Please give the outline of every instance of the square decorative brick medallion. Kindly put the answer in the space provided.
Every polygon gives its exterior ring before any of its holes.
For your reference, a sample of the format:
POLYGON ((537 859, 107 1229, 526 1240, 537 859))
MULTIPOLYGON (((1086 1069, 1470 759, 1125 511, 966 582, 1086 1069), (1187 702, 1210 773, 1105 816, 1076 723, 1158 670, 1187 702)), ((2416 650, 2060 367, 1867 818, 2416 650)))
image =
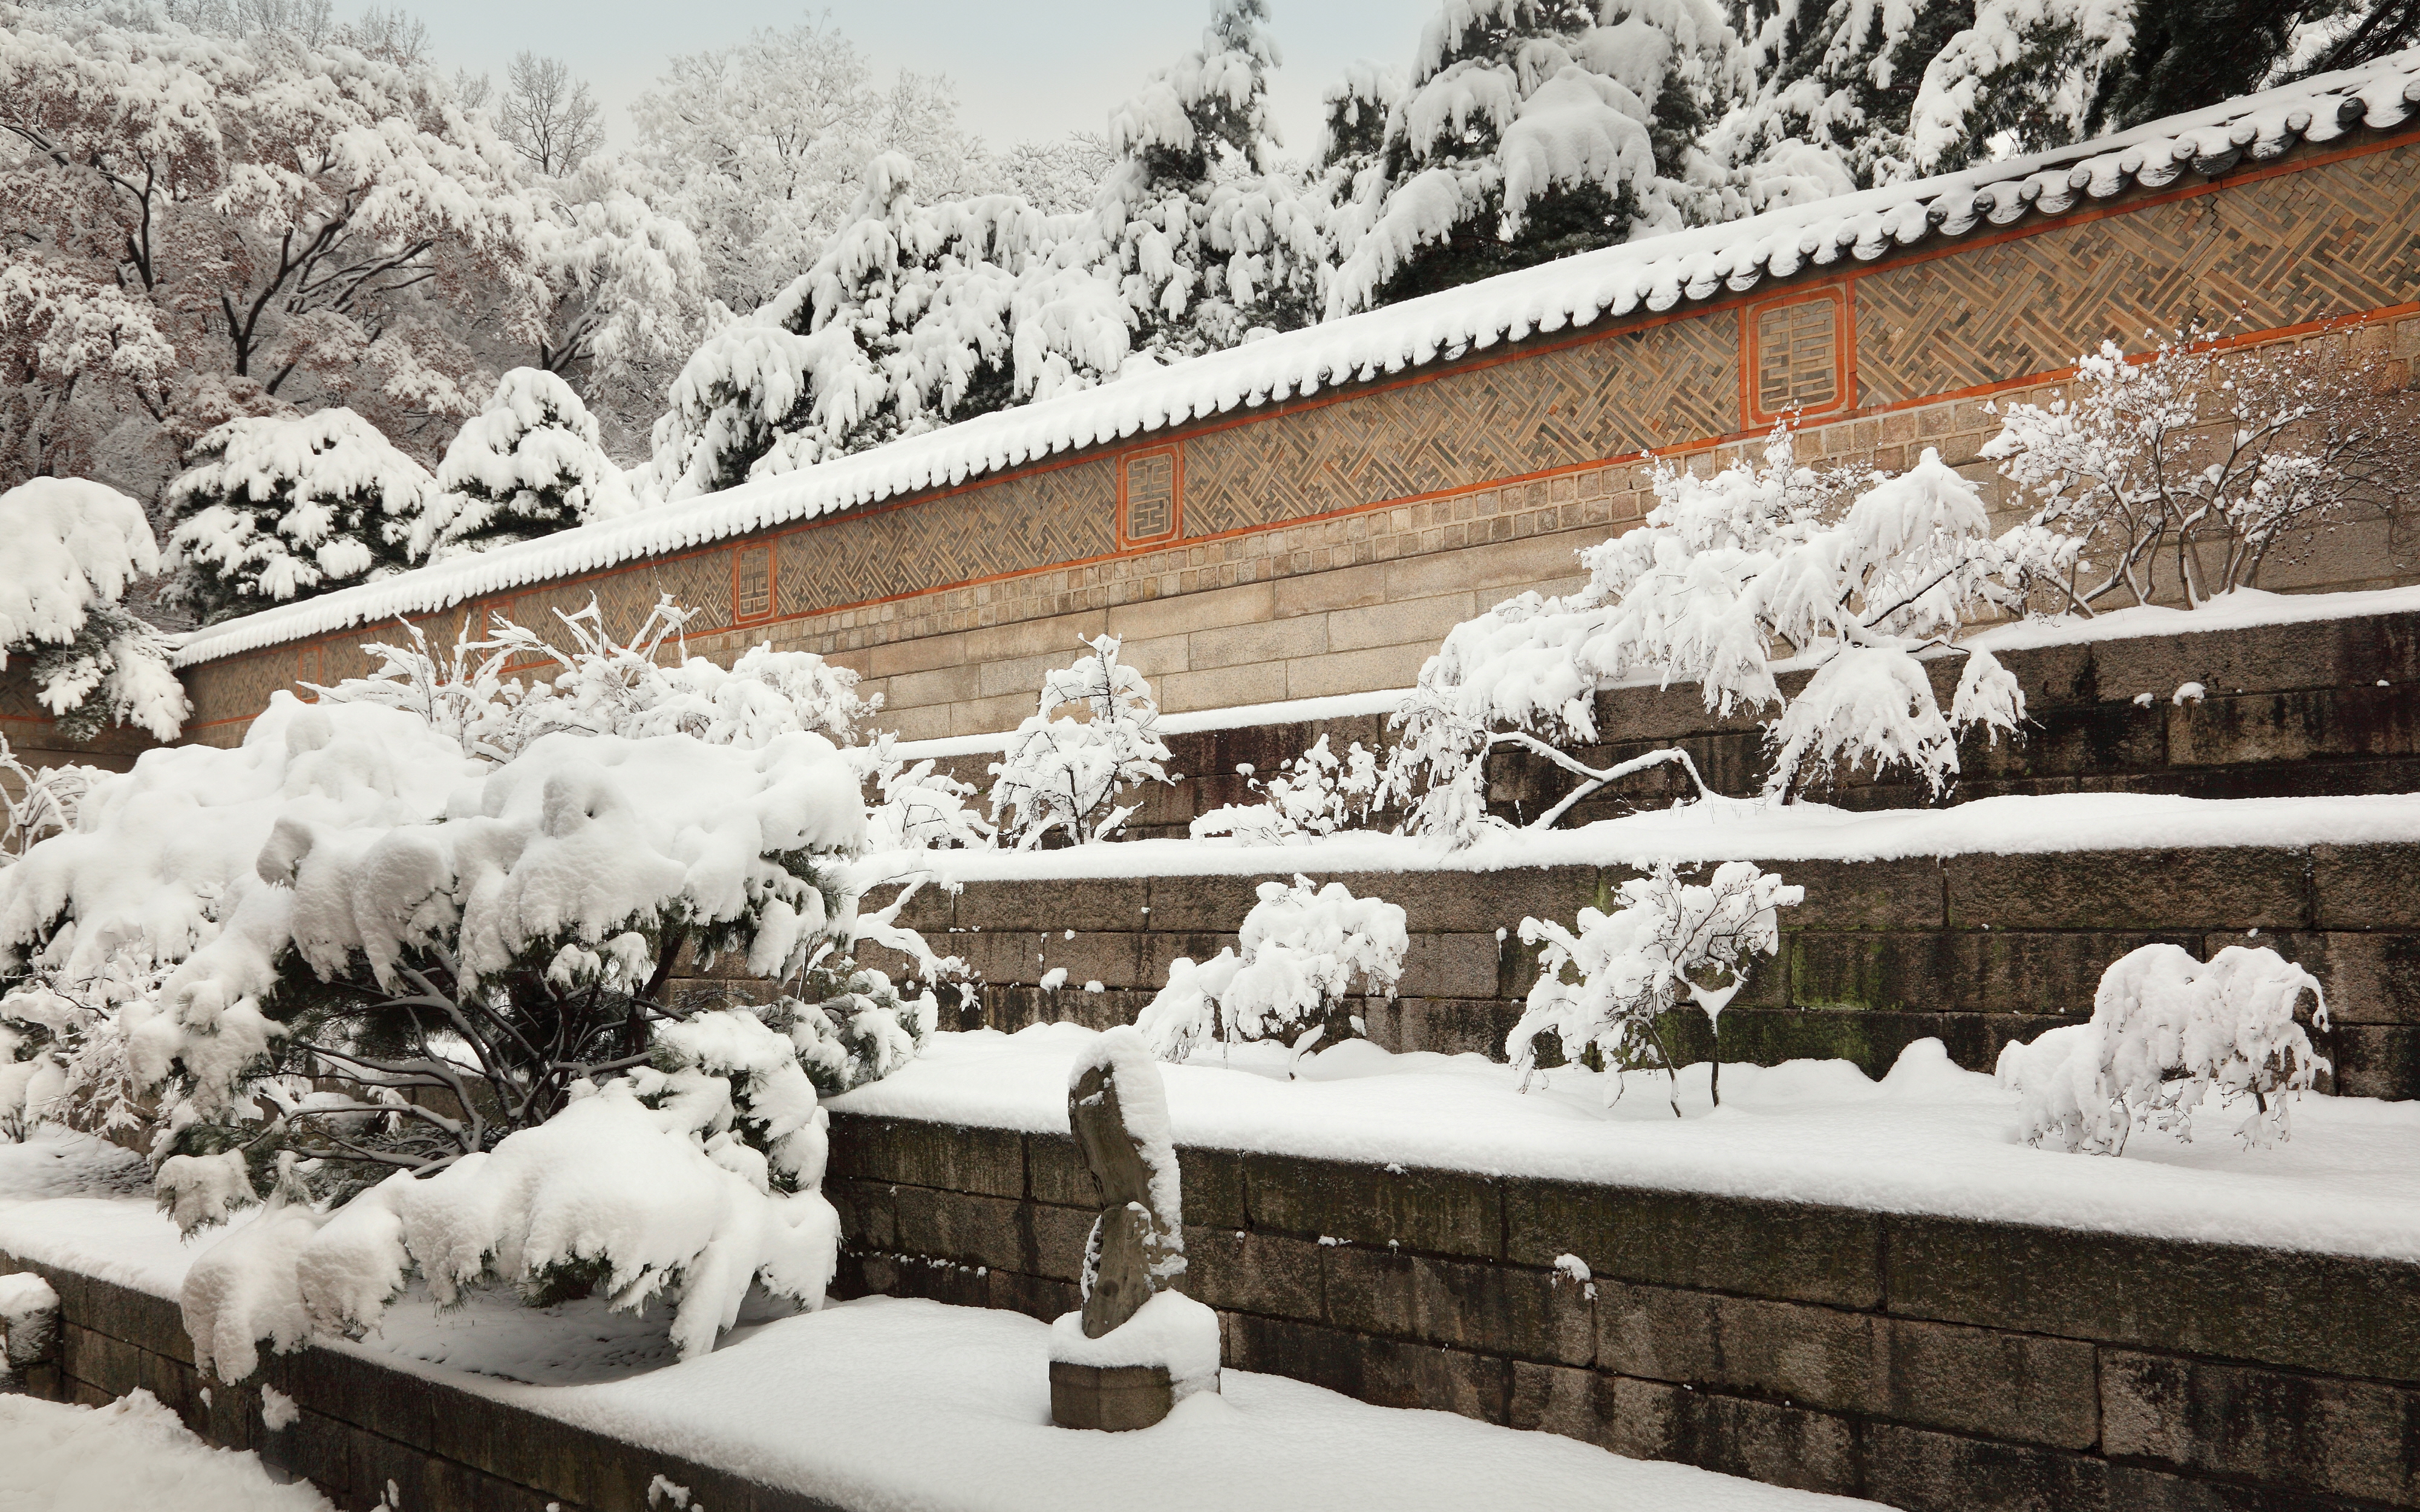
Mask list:
POLYGON ((1839 289, 1820 289, 1750 306, 1743 314, 1748 360, 1744 366, 1745 406, 1752 422, 1762 426, 1787 414, 1813 415, 1844 408, 1851 397, 1846 357, 1849 347, 1846 308, 1839 289))
POLYGON ((1170 540, 1178 533, 1181 517, 1181 472, 1177 447, 1168 446, 1133 453, 1123 460, 1120 476, 1120 543, 1125 546, 1170 540))
POLYGON ((774 549, 768 545, 741 547, 735 553, 732 603, 734 623, 744 624, 769 617, 774 612, 775 584, 774 549))

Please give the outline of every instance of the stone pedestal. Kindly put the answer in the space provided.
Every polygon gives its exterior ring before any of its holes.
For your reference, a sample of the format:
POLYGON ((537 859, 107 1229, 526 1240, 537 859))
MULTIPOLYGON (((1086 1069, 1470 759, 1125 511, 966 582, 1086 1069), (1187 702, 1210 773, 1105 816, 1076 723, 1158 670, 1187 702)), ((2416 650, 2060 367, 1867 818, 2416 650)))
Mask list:
POLYGON ((1053 1425, 1063 1427, 1120 1431, 1147 1427, 1166 1417, 1173 1403, 1171 1376, 1164 1365, 1092 1366, 1053 1360, 1048 1366, 1053 1425))

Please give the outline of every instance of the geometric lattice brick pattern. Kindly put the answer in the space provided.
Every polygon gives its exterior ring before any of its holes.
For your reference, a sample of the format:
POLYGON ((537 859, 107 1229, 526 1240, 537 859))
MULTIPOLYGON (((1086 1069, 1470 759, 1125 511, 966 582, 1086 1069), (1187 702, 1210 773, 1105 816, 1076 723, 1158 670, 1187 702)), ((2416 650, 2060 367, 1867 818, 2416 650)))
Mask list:
POLYGON ((1392 387, 1185 438, 1185 535, 1191 538, 1451 490, 1737 431, 1737 320, 1719 315, 1675 320, 1392 387))
POLYGON ((792 615, 842 604, 861 603, 1045 565, 1114 553, 1115 471, 1111 458, 1094 458, 1068 465, 1050 466, 908 507, 838 517, 781 538, 780 613, 792 615))
POLYGON ((1763 415, 1777 415, 1789 410, 1821 410, 1830 407, 1839 397, 1838 330, 1839 309, 1836 299, 1819 296, 1759 312, 1755 331, 1756 409, 1763 415))
POLYGON ((2139 351, 2147 329, 2165 335, 2195 318, 2226 321, 2242 313, 2244 330, 2268 330, 2404 304, 2420 293, 2420 149, 2407 147, 2301 169, 2077 224, 2058 222, 2034 234, 1870 273, 1854 280, 1862 404, 1898 403, 2064 368, 2105 337, 2139 351))

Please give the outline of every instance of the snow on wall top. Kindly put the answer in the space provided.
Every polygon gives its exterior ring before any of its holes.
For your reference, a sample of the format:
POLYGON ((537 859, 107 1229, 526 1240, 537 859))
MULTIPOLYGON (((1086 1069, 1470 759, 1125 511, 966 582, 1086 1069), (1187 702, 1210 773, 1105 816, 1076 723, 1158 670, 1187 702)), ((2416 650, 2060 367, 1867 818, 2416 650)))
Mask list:
POLYGON ((1118 380, 1099 388, 976 418, 790 474, 414 570, 190 632, 177 654, 179 667, 453 605, 510 588, 568 577, 935 488, 1229 412, 1277 403, 1529 337, 1749 290, 1762 281, 1851 259, 1869 261, 1928 239, 2006 226, 2032 213, 2050 217, 2135 186, 2157 189, 2192 171, 2208 177, 2363 129, 2389 131, 2420 116, 2420 48, 2357 69, 2326 74, 2072 147, 1601 249, 1118 380))

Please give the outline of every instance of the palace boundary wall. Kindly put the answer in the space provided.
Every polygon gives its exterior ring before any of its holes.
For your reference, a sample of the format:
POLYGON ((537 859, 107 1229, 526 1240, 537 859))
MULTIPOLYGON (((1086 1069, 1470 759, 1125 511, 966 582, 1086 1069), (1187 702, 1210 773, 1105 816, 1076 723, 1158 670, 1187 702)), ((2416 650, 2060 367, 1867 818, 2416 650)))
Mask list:
MULTIPOLYGON (((2102 971, 2145 943, 2175 942, 2203 959, 2226 944, 2259 943, 2306 965, 2326 986, 2334 1027, 2314 1037, 2335 1064, 2333 1091, 2397 1099, 2420 1096, 2420 844, 2055 851, 1863 861, 1767 861, 1761 865, 1807 889, 1805 903, 1781 912, 1781 952, 1761 961, 1721 1020, 1723 1059, 1769 1065, 1796 1057, 1843 1057, 1879 1077, 1912 1040, 1939 1037, 1961 1066, 1989 1071, 2006 1042, 2086 1018, 2102 971)), ((1034 1022, 1130 1023, 1163 984, 1175 956, 1203 959, 1231 945, 1260 882, 1295 875, 1281 850, 1256 875, 985 881, 920 892, 905 915, 937 949, 963 957, 984 980, 977 1004, 956 1026, 1015 1029, 1034 1022), (1068 986, 1045 991, 1039 977, 1060 967, 1068 986)), ((1570 921, 1583 904, 1603 908, 1633 868, 1610 865, 1468 871, 1312 874, 1404 906, 1412 938, 1397 999, 1360 1005, 1371 1039, 1390 1051, 1480 1052, 1498 1060, 1537 968, 1515 932, 1524 914, 1570 921)), ((1686 1012, 1674 1037, 1687 1062, 1711 1051, 1702 1015, 1686 1012)), ((743 983, 691 980, 681 990, 745 990, 743 983)))
MULTIPOLYGON (((1772 1201, 1182 1147, 1188 1292, 1219 1310, 1227 1365, 1295 1377, 1386 1406, 1433 1408, 1792 1487, 1867 1496, 1915 1512, 2332 1512, 2420 1504, 2420 1265, 1772 1201), (1555 1270, 1566 1254, 1593 1270, 1586 1286, 1555 1270)), ((1098 1200, 1069 1137, 835 1114, 828 1190, 842 1210, 849 1286, 1053 1316, 1078 1306, 1077 1271, 1098 1200)))
MULTIPOLYGON (((1800 404, 1803 455, 1904 467, 1930 445, 2012 507, 1978 449, 1996 428, 1986 401, 2042 396, 2065 380, 2076 352, 2205 320, 2232 320, 2244 340, 2314 339, 2340 321, 2406 368, 2420 344, 2420 138, 2401 131, 2324 148, 2305 146, 2158 189, 2129 187, 2103 200, 2046 195, 2006 228, 1901 247, 1887 238, 1823 267, 1706 286, 1668 311, 1600 318, 1579 331, 1533 335, 1361 381, 1337 374, 1316 397, 1254 404, 814 520, 683 545, 609 569, 489 592, 419 617, 446 641, 465 617, 501 609, 532 625, 598 598, 613 624, 628 630, 662 592, 699 611, 692 648, 721 658, 760 642, 819 652, 861 671, 888 702, 886 724, 913 738, 1006 730, 1031 710, 1043 669, 1067 662, 1080 634, 1118 633, 1170 710, 1211 709, 1407 685, 1445 629, 1513 592, 1570 586, 1577 550, 1637 520, 1648 504, 1649 456, 1720 459, 1761 444, 1775 382, 1800 404)), ((193 739, 232 744, 275 690, 366 672, 359 644, 393 628, 363 625, 188 660, 193 739)), ((2283 588, 2381 586, 2420 577, 2420 548, 2392 521, 2341 531, 2263 584, 2283 588)), ((1455 296, 1485 302, 1500 279, 1455 296)))
POLYGON ((0 1273, 32 1270, 43 1276, 60 1296, 59 1399, 99 1407, 138 1387, 152 1393, 199 1436, 224 1448, 257 1451, 270 1467, 309 1480, 341 1508, 389 1506, 418 1512, 651 1512, 648 1487, 659 1474, 690 1491, 694 1504, 720 1512, 839 1512, 829 1504, 588 1430, 360 1354, 314 1347, 288 1355, 263 1352, 260 1371, 232 1386, 196 1369, 177 1303, 124 1286, 0 1253, 0 1273), (293 1398, 299 1415, 274 1432, 262 1423, 260 1390, 265 1383, 293 1398))

